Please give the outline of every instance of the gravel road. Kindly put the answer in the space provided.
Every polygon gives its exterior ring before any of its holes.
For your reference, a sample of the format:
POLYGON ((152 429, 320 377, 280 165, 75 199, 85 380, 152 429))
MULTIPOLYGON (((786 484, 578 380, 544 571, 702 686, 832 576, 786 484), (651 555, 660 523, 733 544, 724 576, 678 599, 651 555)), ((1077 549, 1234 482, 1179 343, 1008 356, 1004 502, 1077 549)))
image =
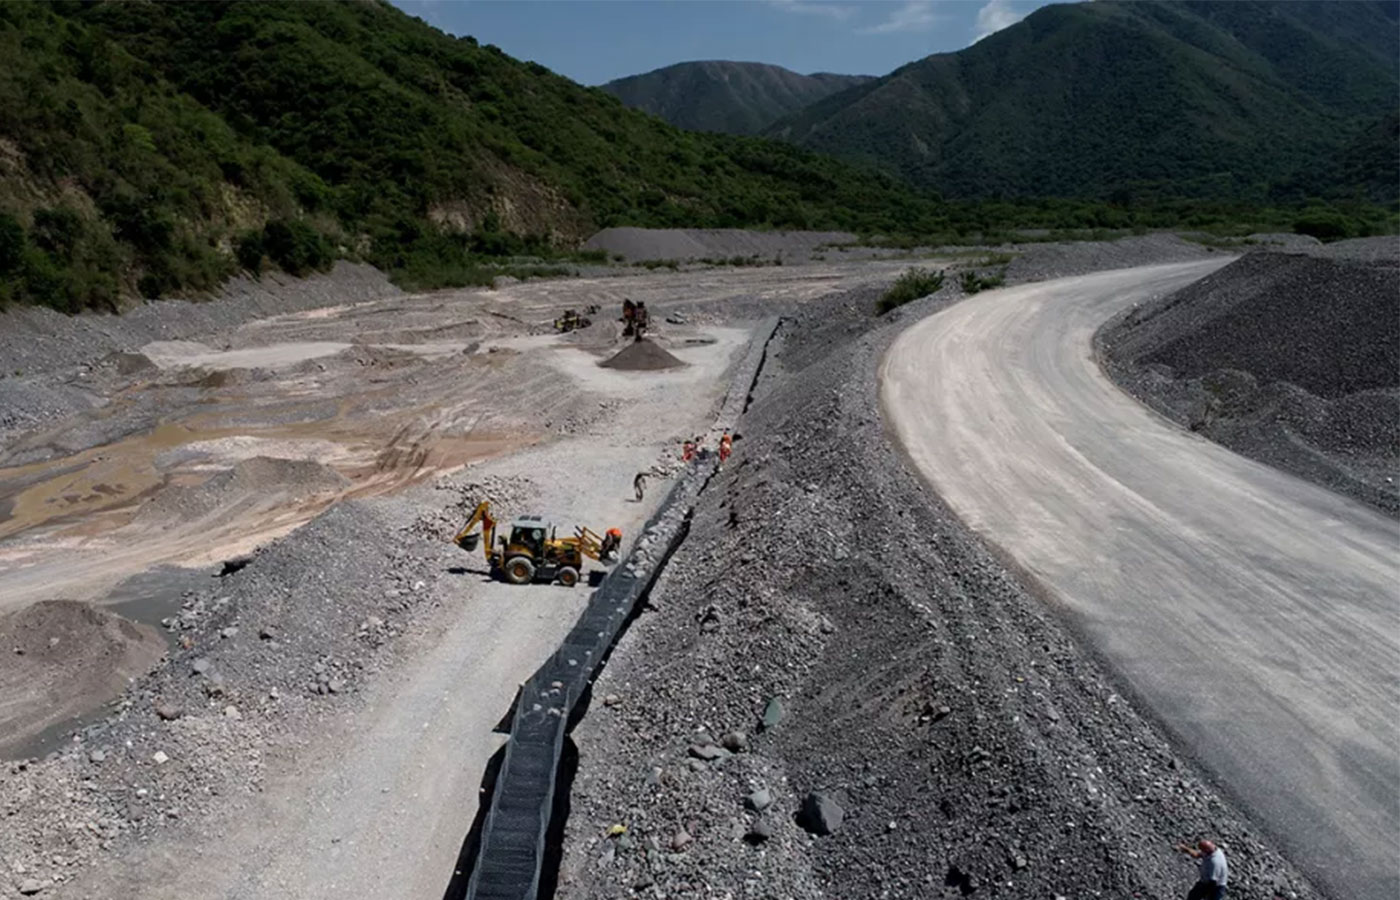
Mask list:
POLYGON ((1222 264, 1212 261, 1117 271, 1002 290, 952 307, 917 323, 896 340, 882 366, 883 403, 905 448, 924 477, 973 529, 1002 548, 1046 586, 1162 723, 1277 837, 1314 881, 1337 897, 1388 899, 1398 891, 1393 854, 1400 831, 1396 661, 1400 653, 1396 523, 1351 500, 1235 454, 1156 416, 1110 383, 1091 357, 1091 334, 1114 312, 1204 277, 1222 264))

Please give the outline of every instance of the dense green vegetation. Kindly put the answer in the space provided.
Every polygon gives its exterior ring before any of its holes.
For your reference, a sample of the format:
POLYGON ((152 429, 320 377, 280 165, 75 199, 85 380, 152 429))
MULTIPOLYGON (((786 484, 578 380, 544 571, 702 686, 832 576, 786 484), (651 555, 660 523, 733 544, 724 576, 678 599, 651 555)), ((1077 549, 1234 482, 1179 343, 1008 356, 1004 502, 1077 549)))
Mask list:
POLYGON ((1396 204, 1395 99, 1399 91, 1396 4, 1355 2, 1105 2, 1050 6, 962 51, 926 57, 880 79, 825 99, 773 127, 768 133, 887 170, 951 197, 1014 198, 1049 196, 1095 198, 1130 209, 1175 198, 1233 199, 1257 206, 1296 204, 1311 196, 1396 204))
POLYGON ((271 264, 299 273, 323 267, 338 255, 368 260, 413 286, 480 282, 498 261, 564 255, 592 230, 610 225, 834 228, 873 231, 927 230, 940 224, 940 206, 889 179, 778 142, 685 132, 489 46, 443 34, 383 3, 0 4, 0 214, 1 300, 33 301, 65 309, 116 305, 122 297, 208 290, 237 270, 271 264))
POLYGON ((628 106, 651 113, 680 128, 740 135, 755 135, 776 121, 841 90, 872 80, 869 76, 856 76, 819 73, 805 76, 777 66, 751 62, 705 61, 680 63, 643 74, 614 80, 601 87, 628 106))
POLYGON ((908 303, 934 293, 942 287, 945 279, 944 272, 915 267, 901 274, 877 302, 877 312, 882 314, 908 303))

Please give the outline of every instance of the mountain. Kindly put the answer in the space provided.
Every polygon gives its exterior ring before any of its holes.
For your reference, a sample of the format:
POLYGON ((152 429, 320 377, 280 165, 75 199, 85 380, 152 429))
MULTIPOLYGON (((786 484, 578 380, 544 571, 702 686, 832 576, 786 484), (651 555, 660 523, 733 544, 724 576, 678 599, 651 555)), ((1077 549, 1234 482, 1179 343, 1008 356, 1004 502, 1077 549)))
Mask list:
POLYGON ((292 272, 324 267, 338 255, 364 259, 390 272, 401 283, 426 287, 471 279, 474 259, 571 247, 598 228, 615 225, 920 230, 934 227, 940 206, 890 179, 775 141, 682 131, 616 100, 466 37, 453 38, 379 0, 341 3, 256 2, 0 4, 0 207, 0 301, 38 302, 69 310, 90 306, 114 308, 131 298, 211 289, 240 268, 257 268, 270 261, 292 272))
POLYGON ((651 113, 676 126, 691 130, 737 134, 756 134, 779 119, 845 89, 873 80, 870 76, 853 76, 824 73, 802 75, 778 66, 746 62, 704 61, 680 63, 643 74, 613 80, 601 88, 620 99, 625 105, 651 113))
MULTIPOLYGON (((1145 196, 1210 196, 1265 200, 1281 182, 1316 184, 1335 154, 1378 127, 1396 105, 1400 7, 1396 2, 1101 2, 1048 6, 962 51, 926 57, 876 80, 826 98, 770 127, 766 132, 806 147, 875 165, 953 197, 1068 196, 1128 199, 1145 196)), ((1343 194, 1356 186, 1333 181, 1320 186, 1343 194)))

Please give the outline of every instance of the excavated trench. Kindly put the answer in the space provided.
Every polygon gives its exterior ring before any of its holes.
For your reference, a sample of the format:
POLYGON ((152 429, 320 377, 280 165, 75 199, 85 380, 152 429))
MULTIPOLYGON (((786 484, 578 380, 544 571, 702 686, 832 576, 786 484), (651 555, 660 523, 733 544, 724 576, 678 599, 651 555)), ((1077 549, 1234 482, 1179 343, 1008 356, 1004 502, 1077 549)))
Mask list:
MULTIPOLYGON (((481 801, 444 894, 444 900, 539 900, 555 895, 578 752, 569 736, 590 706, 592 683, 622 636, 643 610, 653 586, 687 535, 696 502, 720 467, 714 456, 706 456, 685 471, 647 524, 628 557, 607 576, 560 647, 523 686, 509 715, 509 741, 489 762, 481 788, 481 801)), ((715 426, 732 430, 748 405, 780 321, 770 320, 757 329, 764 339, 754 342, 731 382, 715 426)))

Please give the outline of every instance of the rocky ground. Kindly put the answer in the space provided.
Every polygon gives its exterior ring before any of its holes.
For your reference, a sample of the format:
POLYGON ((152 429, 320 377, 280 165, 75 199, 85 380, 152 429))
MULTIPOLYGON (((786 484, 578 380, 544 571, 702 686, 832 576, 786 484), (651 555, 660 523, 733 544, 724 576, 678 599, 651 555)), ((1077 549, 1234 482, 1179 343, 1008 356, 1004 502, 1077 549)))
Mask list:
MULTIPOLYGON (((691 533, 595 686, 596 705, 573 734, 579 754, 558 897, 1170 897, 1184 894, 1195 873, 1172 847, 1179 841, 1214 836, 1230 853, 1232 897, 1316 897, 1315 892, 1179 749, 1169 744, 1024 578, 972 535, 908 470, 880 423, 875 376, 879 356, 903 323, 953 300, 951 287, 882 321, 870 315, 878 290, 835 294, 787 319, 772 349, 734 459, 703 495, 691 533)), ((1061 275, 1098 267, 1115 253, 1139 263, 1147 246, 1054 252, 1045 267, 1061 275)), ((1150 239, 1171 259, 1203 252, 1150 239)), ((1041 274, 1028 254, 1022 277, 1041 274)))
POLYGON ((1400 239, 1385 237, 1251 253, 1200 283, 1123 316, 1100 331, 1096 342, 1107 371, 1126 389, 1167 416, 1238 452, 1400 515, 1400 329, 1400 239))
MULTIPOLYGON (((641 522, 664 485, 653 483, 646 505, 630 502, 633 471, 667 472, 674 443, 706 422, 747 321, 784 314, 729 467, 704 492, 691 535, 598 683, 593 710, 574 734, 582 753, 559 888, 560 896, 1015 896, 1176 895, 1191 877, 1169 844, 1209 833, 1225 840, 1243 897, 1312 896, 1308 887, 1132 706, 1054 615, 909 474, 883 432, 875 397, 876 360, 902 323, 960 297, 955 277, 935 297, 879 319, 874 299, 909 261, 663 272, 512 286, 482 301, 459 294, 371 298, 350 320, 359 340, 310 302, 290 319, 243 318, 207 331, 175 325, 66 349, 49 380, 24 375, 12 386, 78 390, 84 401, 40 425, 64 430, 64 441, 31 441, 32 423, 5 446, 31 466, 56 466, 97 448, 133 379, 149 379, 197 404, 207 391, 272 391, 278 383, 338 385, 362 371, 367 422, 396 396, 441 406, 464 374, 424 363, 423 345, 478 341, 465 319, 490 319, 498 373, 535 371, 575 414, 531 419, 542 442, 452 474, 405 480, 391 496, 344 497, 243 564, 130 581, 114 602, 150 589, 177 597, 161 626, 172 646, 164 661, 53 751, 0 766, 0 890, 78 897, 321 896, 334 885, 366 897, 438 896, 474 810, 473 795, 514 688, 577 615, 578 599, 553 593, 498 594, 446 539, 478 498, 591 522, 641 522), (618 349, 613 321, 555 340, 547 323, 564 308, 619 304, 623 295, 648 302, 666 348, 688 365, 655 373, 615 372, 594 364, 618 349), (114 392, 70 381, 99 358, 114 392), (236 356, 285 344, 270 363, 236 356), (464 677, 484 685, 462 695, 464 677)), ((1209 255, 1210 250, 1166 235, 1102 245, 1035 245, 1004 265, 1015 281, 1209 255)), ((306 455, 245 451, 235 433, 178 460, 203 472, 147 515, 199 506, 227 482, 292 470, 306 455)), ((330 490, 347 476, 330 458, 310 478, 330 490)), ((954 272, 981 261, 953 255, 920 263, 954 272)), ((466 402, 422 433, 474 415, 466 402)), ((23 570, 0 551, 0 579, 23 570)))

